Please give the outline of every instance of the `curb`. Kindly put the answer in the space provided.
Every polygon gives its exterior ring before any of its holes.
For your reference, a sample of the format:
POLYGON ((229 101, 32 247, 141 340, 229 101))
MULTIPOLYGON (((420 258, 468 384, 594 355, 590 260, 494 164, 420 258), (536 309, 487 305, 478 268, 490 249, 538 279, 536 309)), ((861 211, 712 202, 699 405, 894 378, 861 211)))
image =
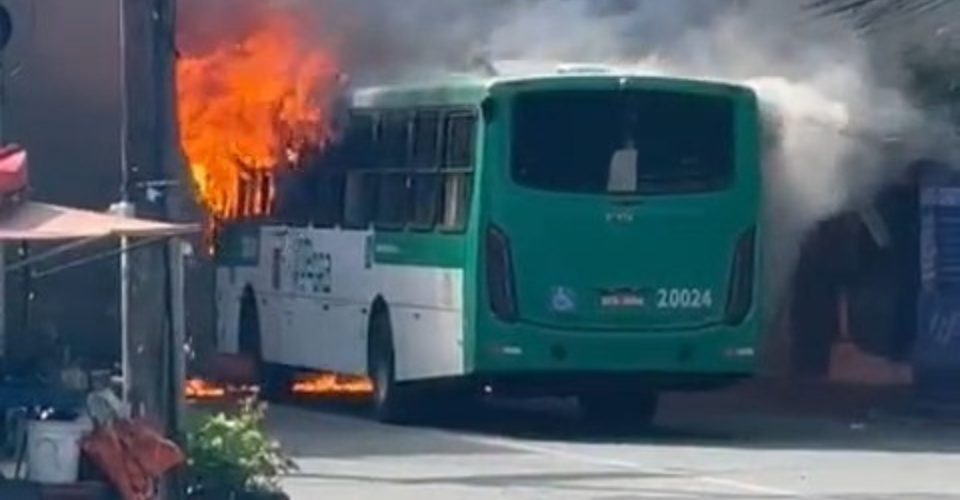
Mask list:
POLYGON ((914 401, 903 408, 884 410, 874 410, 870 412, 869 418, 874 421, 916 425, 951 426, 960 426, 960 404, 928 401, 914 401))

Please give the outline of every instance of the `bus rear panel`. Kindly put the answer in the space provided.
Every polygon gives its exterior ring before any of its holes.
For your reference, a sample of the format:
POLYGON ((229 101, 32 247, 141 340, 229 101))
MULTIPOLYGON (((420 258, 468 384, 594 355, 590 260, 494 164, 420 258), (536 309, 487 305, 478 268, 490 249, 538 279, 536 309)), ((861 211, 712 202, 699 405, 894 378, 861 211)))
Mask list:
POLYGON ((481 216, 476 329, 473 336, 472 369, 481 377, 574 390, 578 384, 604 384, 610 379, 634 378, 639 383, 677 389, 713 387, 749 375, 754 371, 759 323, 758 225, 760 212, 759 119, 755 95, 739 87, 658 80, 597 78, 563 81, 536 86, 507 84, 493 90, 487 116, 481 216))

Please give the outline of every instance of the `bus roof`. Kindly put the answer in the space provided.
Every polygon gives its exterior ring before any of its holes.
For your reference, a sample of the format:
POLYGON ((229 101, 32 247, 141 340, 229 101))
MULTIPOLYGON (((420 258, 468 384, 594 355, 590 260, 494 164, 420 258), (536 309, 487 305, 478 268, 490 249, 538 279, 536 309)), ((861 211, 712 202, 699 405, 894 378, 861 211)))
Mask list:
POLYGON ((450 74, 425 83, 370 87, 353 91, 352 106, 356 108, 382 108, 416 106, 477 106, 499 88, 520 84, 527 86, 541 84, 548 86, 568 81, 589 79, 598 80, 628 78, 632 80, 649 82, 656 85, 683 88, 690 90, 717 90, 736 93, 753 92, 746 86, 718 80, 684 77, 668 76, 643 72, 608 69, 597 66, 584 66, 564 65, 552 72, 548 71, 528 72, 514 75, 486 76, 474 74, 450 74))

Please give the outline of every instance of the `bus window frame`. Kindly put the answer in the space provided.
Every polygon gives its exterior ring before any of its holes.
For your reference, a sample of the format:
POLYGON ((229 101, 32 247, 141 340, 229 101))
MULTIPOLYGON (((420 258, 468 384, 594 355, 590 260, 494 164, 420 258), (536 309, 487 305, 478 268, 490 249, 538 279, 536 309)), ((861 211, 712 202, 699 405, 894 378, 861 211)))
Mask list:
POLYGON ((392 232, 403 232, 409 224, 410 210, 412 204, 411 199, 409 176, 405 171, 391 170, 389 171, 383 171, 371 174, 377 177, 377 197, 375 214, 372 222, 374 229, 381 231, 392 232), (404 193, 400 204, 404 206, 400 222, 387 221, 381 220, 381 212, 384 206, 384 190, 388 189, 387 184, 388 179, 391 181, 396 180, 400 181, 402 188, 397 191, 404 193))
MULTIPOLYGON (((354 167, 349 165, 343 169, 343 214, 340 226, 345 229, 360 230, 371 229, 387 232, 406 232, 422 234, 464 234, 469 226, 475 187, 478 145, 480 137, 480 114, 478 108, 465 106, 425 106, 421 107, 372 109, 354 113, 373 118, 373 147, 376 156, 369 166, 354 167), (386 117, 390 113, 405 116, 407 130, 404 166, 386 166, 380 157, 385 149, 378 143, 384 138, 386 117), (390 223, 380 219, 382 180, 393 176, 404 176, 406 185, 406 214, 402 223, 390 223), (362 178, 362 190, 367 191, 366 183, 376 183, 376 188, 368 188, 376 193, 372 216, 366 225, 349 224, 347 218, 347 208, 349 180, 353 175, 362 178), (416 121, 419 113, 438 113, 434 166, 414 166, 414 142, 417 138, 416 121), (430 224, 417 224, 412 220, 415 214, 417 201, 415 185, 417 178, 435 176, 439 178, 434 203, 435 207, 433 219, 430 224), (469 165, 451 166, 450 136, 458 118, 468 118, 471 122, 469 165), (456 225, 443 225, 446 214, 446 182, 450 176, 462 176, 464 193, 460 196, 463 208, 463 216, 456 225)), ((363 200, 367 206, 372 205, 365 194, 363 200)))
POLYGON ((427 106, 415 108, 415 120, 413 134, 415 142, 418 137, 416 118, 423 114, 431 113, 436 115, 434 148, 432 162, 428 165, 414 165, 409 174, 411 194, 411 211, 407 226, 407 230, 413 233, 422 234, 434 233, 437 229, 441 212, 440 204, 442 191, 442 185, 445 144, 447 136, 446 130, 444 126, 446 118, 451 108, 440 106, 427 106), (414 219, 419 200, 417 189, 417 182, 421 179, 433 177, 438 178, 438 187, 433 196, 433 213, 430 223, 419 223, 414 219))
MULTIPOLYGON (((739 96, 709 91, 660 89, 656 88, 640 88, 634 90, 661 92, 698 97, 706 97, 722 100, 729 108, 729 120, 728 127, 731 134, 730 143, 730 165, 729 172, 724 173, 722 178, 713 185, 702 187, 703 181, 687 181, 691 183, 700 183, 700 186, 692 188, 675 188, 681 181, 669 181, 675 184, 641 188, 638 181, 638 189, 632 192, 568 190, 537 186, 518 178, 514 169, 515 153, 513 143, 517 137, 510 137, 511 144, 507 169, 510 184, 524 190, 543 193, 583 197, 605 197, 622 201, 627 200, 639 200, 658 197, 697 196, 710 195, 726 191, 735 186, 739 175, 738 160, 740 154, 735 138, 737 125, 743 104, 739 96)), ((522 98, 523 92, 518 92, 513 98, 511 114, 511 135, 515 136, 517 132, 516 115, 518 107, 518 98, 522 98)), ((550 91, 561 93, 570 91, 572 89, 559 89, 550 91)))
MULTIPOLYGON (((348 204, 349 200, 351 178, 356 177, 360 178, 361 201, 367 201, 368 190, 367 183, 372 178, 379 179, 373 171, 369 169, 346 169, 344 176, 344 193, 343 200, 344 206, 341 227, 350 230, 367 230, 373 227, 373 215, 369 207, 364 207, 365 222, 361 224, 353 224, 347 214, 350 213, 348 204)), ((374 205, 373 211, 377 210, 374 205)), ((365 206, 362 202, 360 206, 365 206)), ((379 190, 379 185, 376 189, 379 190)))
POLYGON ((405 109, 386 109, 378 112, 378 124, 379 128, 375 140, 375 148, 376 159, 372 168, 381 171, 403 169, 410 160, 412 149, 412 113, 405 109), (399 146, 401 141, 397 140, 395 145, 391 143, 397 138, 391 136, 395 131, 388 129, 389 126, 398 123, 403 123, 397 130, 404 130, 403 145, 399 146), (400 159, 388 158, 386 162, 384 157, 389 154, 399 153, 402 148, 403 155, 400 159), (388 150, 397 147, 396 151, 388 150), (385 141, 389 138, 390 142, 385 141))
POLYGON ((419 108, 414 110, 411 126, 411 135, 412 143, 410 155, 413 168, 418 170, 425 169, 437 170, 441 167, 443 155, 443 143, 445 136, 443 126, 445 114, 442 108, 419 108), (417 145, 420 139, 424 137, 419 134, 420 119, 426 114, 432 114, 435 118, 432 158, 429 164, 420 164, 421 158, 417 158, 417 145))
POLYGON ((310 223, 311 227, 322 229, 335 229, 339 227, 344 227, 346 216, 346 196, 348 171, 343 168, 335 166, 331 166, 328 171, 323 171, 318 173, 319 177, 316 188, 319 193, 311 210, 310 223), (335 192, 336 200, 332 201, 329 207, 337 207, 332 222, 318 220, 321 212, 322 202, 320 199, 325 193, 325 189, 330 189, 335 192))
POLYGON ((465 107, 452 109, 445 114, 443 126, 444 133, 443 160, 440 170, 441 180, 441 185, 438 195, 438 202, 439 207, 435 229, 439 234, 464 234, 469 227, 473 199, 475 195, 475 186, 477 166, 477 154, 481 136, 480 131, 481 115, 479 107, 465 107), (450 158, 451 154, 448 148, 454 123, 457 118, 468 118, 471 122, 469 165, 462 166, 450 165, 450 158), (464 212, 462 219, 456 225, 450 226, 443 224, 446 213, 446 199, 447 178, 451 176, 460 176, 465 179, 464 187, 467 191, 463 200, 464 212))
POLYGON ((349 198, 351 177, 356 176, 362 178, 362 201, 366 201, 366 189, 363 185, 367 182, 366 177, 377 171, 377 156, 378 152, 377 145, 382 133, 382 118, 378 110, 351 110, 350 115, 351 126, 356 116, 370 117, 370 143, 366 146, 369 150, 364 152, 363 157, 351 158, 345 165, 337 167, 342 173, 343 179, 342 200, 343 206, 341 220, 339 226, 347 230, 368 230, 373 226, 373 217, 365 217, 365 224, 352 224, 349 219, 349 198), (353 161, 357 161, 360 165, 355 165, 353 161))
MULTIPOLYGON (((381 118, 380 122, 385 124, 390 122, 391 115, 401 116, 405 133, 405 143, 403 147, 403 156, 398 166, 393 166, 393 162, 384 163, 379 157, 375 168, 371 175, 378 176, 377 187, 377 199, 372 224, 375 230, 390 232, 402 232, 407 228, 410 208, 409 177, 407 165, 412 161, 414 132, 413 128, 415 115, 415 109, 399 109, 393 108, 379 111, 381 118), (384 181, 393 177, 402 177, 406 195, 403 221, 397 223, 381 220, 381 211, 384 204, 382 198, 386 183, 384 181)), ((380 146, 376 147, 378 154, 383 154, 380 146)), ((385 134, 386 130, 382 127, 381 134, 385 134)))

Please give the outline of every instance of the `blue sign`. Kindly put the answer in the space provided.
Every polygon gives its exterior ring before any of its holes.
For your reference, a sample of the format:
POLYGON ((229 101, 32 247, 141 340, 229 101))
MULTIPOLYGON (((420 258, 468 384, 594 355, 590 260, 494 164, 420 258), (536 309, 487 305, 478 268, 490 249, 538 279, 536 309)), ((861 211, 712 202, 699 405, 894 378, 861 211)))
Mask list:
POLYGON ((926 376, 930 374, 954 373, 960 371, 960 176, 951 168, 929 169, 922 178, 920 190, 920 232, 920 277, 921 287, 918 306, 917 332, 914 348, 914 360, 915 374, 922 375, 917 379, 919 392, 932 394, 946 388, 958 387, 960 381, 942 375, 926 376))
POLYGON ((919 327, 915 345, 914 357, 917 364, 925 368, 960 368, 960 300, 954 299, 945 299, 930 295, 921 296, 919 307, 919 327))
POLYGON ((577 302, 576 292, 570 288, 564 287, 556 287, 552 290, 550 304, 552 310, 557 313, 571 313, 576 311, 578 307, 577 302))

